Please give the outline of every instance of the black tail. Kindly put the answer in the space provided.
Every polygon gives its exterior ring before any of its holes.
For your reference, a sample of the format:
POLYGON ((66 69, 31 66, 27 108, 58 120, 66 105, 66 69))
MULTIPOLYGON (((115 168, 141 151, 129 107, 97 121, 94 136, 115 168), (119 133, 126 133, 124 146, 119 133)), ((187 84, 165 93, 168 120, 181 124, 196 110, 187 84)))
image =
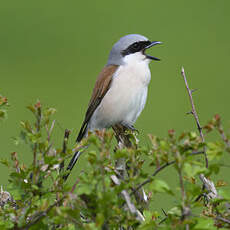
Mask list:
POLYGON ((85 137, 88 129, 88 124, 85 122, 84 122, 81 128, 77 138, 76 141, 78 143, 85 137))
MULTIPOLYGON (((69 163, 68 168, 67 166, 66 171, 68 171, 68 173, 64 176, 63 177, 64 180, 67 180, 68 176, 69 176, 71 171, 76 163, 82 152, 82 150, 81 150, 74 152, 74 155, 69 163)), ((88 129, 88 125, 87 122, 84 121, 84 122, 81 128, 76 141, 78 143, 84 138, 86 134, 88 129)))
POLYGON ((67 172, 68 170, 68 174, 64 175, 63 178, 65 180, 67 180, 68 176, 69 176, 72 169, 76 163, 81 154, 81 151, 76 151, 69 164, 66 170, 67 172))

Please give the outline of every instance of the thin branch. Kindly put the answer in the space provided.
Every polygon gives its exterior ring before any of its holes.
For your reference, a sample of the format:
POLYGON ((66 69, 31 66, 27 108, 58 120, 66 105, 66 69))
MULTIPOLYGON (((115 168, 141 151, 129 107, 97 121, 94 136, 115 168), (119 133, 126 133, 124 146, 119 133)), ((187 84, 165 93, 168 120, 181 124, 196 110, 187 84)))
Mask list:
POLYGON ((25 230, 29 229, 29 228, 37 223, 45 217, 46 217, 49 212, 56 206, 59 206, 66 197, 67 196, 63 196, 59 201, 57 201, 46 209, 46 211, 42 211, 38 213, 37 213, 33 216, 32 217, 30 222, 23 226, 19 228, 16 229, 20 230, 25 230))
MULTIPOLYGON (((125 201, 130 212, 136 216, 136 219, 140 221, 141 222, 145 221, 145 219, 143 215, 141 213, 135 206, 132 202, 129 194, 127 191, 128 190, 122 190, 121 194, 123 197, 125 201)), ((120 185, 120 181, 116 175, 112 175, 111 178, 114 183, 114 184, 119 185, 120 185)))
MULTIPOLYGON (((41 128, 42 115, 41 108, 41 104, 39 100, 34 106, 35 107, 37 112, 36 117, 36 121, 35 125, 36 129, 36 134, 38 134, 39 133, 41 128)), ((34 170, 32 171, 34 171, 32 177, 33 175, 32 179, 33 177, 33 183, 36 184, 37 180, 37 173, 36 169, 37 163, 37 155, 38 143, 35 143, 33 147, 33 166, 34 170)))
MULTIPOLYGON (((69 138, 70 130, 66 129, 65 130, 63 144, 62 153, 66 153, 68 138, 69 138)), ((64 167, 64 159, 60 164, 60 172, 64 167)))
MULTIPOLYGON (((184 69, 182 66, 181 74, 184 79, 187 91, 188 91, 190 101, 192 108, 192 114, 196 122, 199 133, 203 143, 205 142, 205 141, 201 126, 200 125, 198 117, 193 100, 192 96, 192 92, 189 87, 187 81, 184 69)), ((206 195, 207 198, 210 199, 218 197, 218 194, 214 184, 211 180, 209 180, 202 174, 199 175, 201 182, 202 180, 203 186, 208 192, 206 195)), ((204 153, 205 161, 206 168, 208 168, 208 160, 206 152, 206 146, 204 146, 203 149, 204 153)))
POLYGON ((161 224, 165 221, 166 221, 166 220, 168 217, 168 215, 162 207, 162 211, 165 216, 158 224, 160 225, 161 224))
POLYGON ((46 125, 47 137, 48 142, 50 142, 51 133, 52 133, 55 123, 55 119, 54 121, 53 119, 50 129, 48 129, 48 125, 46 125))
MULTIPOLYGON (((132 126, 126 126, 123 124, 117 124, 112 127, 113 128, 118 145, 117 145, 119 149, 132 147, 136 148, 139 141, 134 133, 131 134, 126 131, 128 131, 139 132, 132 126), (130 141, 134 138, 134 142, 130 141)), ((121 158, 116 160, 116 166, 117 177, 119 174, 119 179, 125 180, 124 179, 129 177, 128 173, 127 172, 126 160, 123 158, 121 158)), ((135 191, 135 196, 136 202, 142 206, 147 204, 148 202, 148 198, 143 188, 142 187, 142 191, 135 191)), ((131 188, 133 192, 136 189, 132 188, 131 188)), ((139 169, 134 169, 137 170, 139 169)))
MULTIPOLYGON (((179 180, 181 192, 182 203, 183 211, 184 212, 185 205, 186 205, 185 203, 186 199, 186 195, 183 181, 183 177, 181 167, 178 169, 179 179, 179 180)), ((183 213, 182 217, 185 217, 183 213)))
POLYGON ((219 134, 220 132, 221 137, 225 143, 228 148, 230 148, 230 142, 223 131, 224 130, 219 130, 218 128, 219 134))
POLYGON ((216 126, 217 130, 220 135, 222 139, 225 143, 228 149, 230 148, 230 142, 226 135, 225 136, 224 130, 222 126, 221 119, 219 115, 217 113, 215 116, 216 124, 216 126))
POLYGON ((204 151, 193 151, 192 153, 188 154, 189 156, 196 155, 204 154, 204 151))
MULTIPOLYGON (((186 87, 189 97, 192 108, 191 114, 192 114, 196 122, 199 133, 203 143, 205 142, 204 136, 202 131, 202 127, 200 125, 199 119, 196 111, 192 96, 192 92, 194 91, 190 90, 186 77, 185 72, 183 66, 181 72, 183 79, 184 77, 184 80, 186 87)), ((206 168, 208 168, 208 160, 206 152, 206 148, 204 145, 203 149, 204 153, 205 161, 206 168)))
POLYGON ((221 216, 217 216, 216 219, 228 224, 230 224, 230 220, 222 217, 221 216))
MULTIPOLYGON (((168 162, 157 168, 151 176, 151 177, 147 179, 138 186, 137 188, 133 189, 132 193, 129 195, 133 195, 135 193, 141 188, 145 185, 153 181, 154 178, 152 177, 154 177, 161 171, 165 168, 175 163, 176 161, 174 160, 169 162, 168 162)), ((187 155, 190 156, 195 155, 199 155, 205 153, 202 151, 195 151, 187 155)))
POLYGON ((165 164, 157 168, 151 176, 151 178, 146 179, 145 181, 140 184, 137 188, 133 189, 133 190, 130 195, 133 195, 135 193, 141 188, 145 185, 153 181, 153 178, 152 177, 154 177, 161 171, 165 168, 175 163, 175 160, 173 160, 173 161, 165 163, 165 164))

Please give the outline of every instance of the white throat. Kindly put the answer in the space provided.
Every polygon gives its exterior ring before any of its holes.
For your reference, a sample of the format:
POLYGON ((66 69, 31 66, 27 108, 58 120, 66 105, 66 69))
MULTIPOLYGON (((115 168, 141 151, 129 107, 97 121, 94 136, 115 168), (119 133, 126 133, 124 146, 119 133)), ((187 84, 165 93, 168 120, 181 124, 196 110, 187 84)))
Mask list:
POLYGON ((146 57, 145 55, 140 52, 138 52, 136 53, 130 54, 125 56, 123 59, 124 63, 127 64, 137 64, 142 63, 142 64, 144 63, 148 65, 149 64, 151 60, 147 58, 146 57))

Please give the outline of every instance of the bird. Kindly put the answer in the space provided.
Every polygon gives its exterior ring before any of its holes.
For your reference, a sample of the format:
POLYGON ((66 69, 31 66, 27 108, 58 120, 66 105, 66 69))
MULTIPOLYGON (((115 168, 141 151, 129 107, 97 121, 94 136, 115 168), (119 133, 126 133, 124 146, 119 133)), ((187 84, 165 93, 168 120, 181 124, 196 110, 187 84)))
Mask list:
MULTIPOLYGON (((143 110, 146 103, 148 87, 151 77, 149 66, 149 63, 153 60, 159 61, 159 58, 146 54, 146 50, 163 42, 155 41, 151 41, 145 36, 138 34, 129 34, 120 38, 113 46, 110 52, 107 63, 98 76, 88 106, 85 117, 78 135, 76 141, 78 143, 85 137, 87 136, 88 131, 94 131, 112 127, 113 125, 120 124, 129 129, 133 130, 135 122, 143 110)), ((74 166, 80 155, 80 151, 76 151, 67 168, 70 172, 74 166)), ((64 180, 70 175, 66 174, 64 180)))

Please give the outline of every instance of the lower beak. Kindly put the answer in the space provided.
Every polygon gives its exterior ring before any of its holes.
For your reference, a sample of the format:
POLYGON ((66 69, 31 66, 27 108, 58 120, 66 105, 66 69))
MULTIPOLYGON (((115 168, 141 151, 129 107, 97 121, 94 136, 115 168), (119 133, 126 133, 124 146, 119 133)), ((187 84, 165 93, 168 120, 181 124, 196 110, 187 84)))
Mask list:
POLYGON ((147 58, 153 60, 161 61, 160 60, 160 59, 156 57, 152 56, 146 54, 145 51, 153 46, 158 45, 156 44, 161 44, 163 43, 158 41, 154 41, 152 42, 151 43, 151 44, 144 48, 143 53, 146 57, 147 58))

